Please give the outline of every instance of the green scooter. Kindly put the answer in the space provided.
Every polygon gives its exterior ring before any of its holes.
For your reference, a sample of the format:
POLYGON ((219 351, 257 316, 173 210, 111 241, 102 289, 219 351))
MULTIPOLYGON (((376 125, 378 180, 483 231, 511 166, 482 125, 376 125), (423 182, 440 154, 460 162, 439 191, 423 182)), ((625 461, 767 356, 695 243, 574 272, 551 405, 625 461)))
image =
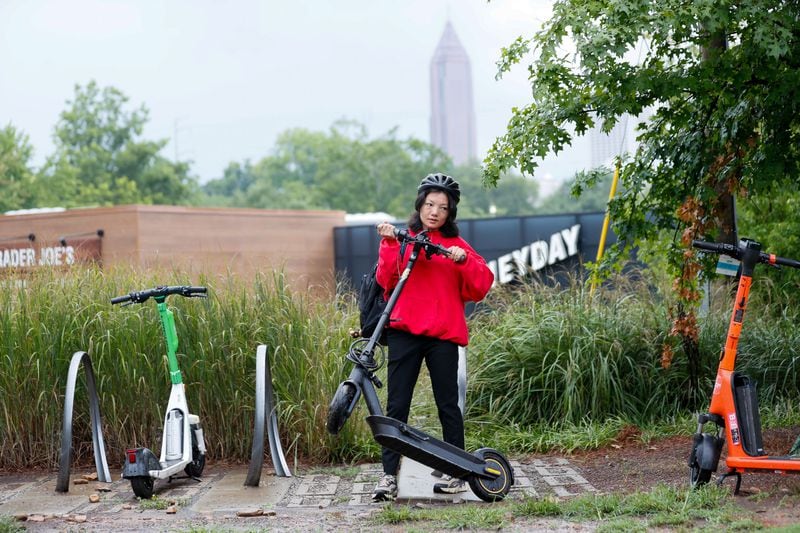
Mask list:
POLYGON ((178 344, 178 339, 172 311, 167 308, 166 298, 171 295, 178 295, 186 297, 206 297, 206 287, 176 286, 160 286, 154 288, 127 294, 111 299, 112 304, 130 305, 134 303, 143 303, 151 298, 155 300, 161 321, 166 342, 170 378, 172 385, 165 416, 160 460, 150 449, 144 447, 127 449, 123 470, 123 478, 130 480, 134 495, 149 500, 154 494, 154 483, 156 479, 171 479, 183 470, 190 478, 198 480, 204 469, 206 451, 202 427, 198 416, 189 413, 184 386, 176 355, 178 344))

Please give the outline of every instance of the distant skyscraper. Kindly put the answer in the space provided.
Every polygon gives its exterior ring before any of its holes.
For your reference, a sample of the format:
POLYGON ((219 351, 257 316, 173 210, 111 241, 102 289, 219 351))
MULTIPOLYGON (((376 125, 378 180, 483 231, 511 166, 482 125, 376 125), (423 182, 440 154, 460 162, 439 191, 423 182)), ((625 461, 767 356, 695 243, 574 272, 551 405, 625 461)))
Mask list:
POLYGON ((448 21, 431 61, 430 68, 431 112, 430 127, 432 144, 442 149, 452 157, 455 164, 462 164, 476 158, 476 138, 475 117, 470 64, 469 59, 450 22, 448 21))
POLYGON ((594 168, 601 166, 613 167, 614 159, 630 151, 633 144, 632 140, 633 134, 630 125, 632 121, 630 116, 626 114, 622 116, 608 134, 601 131, 599 122, 590 130, 589 135, 591 145, 591 167, 594 168))

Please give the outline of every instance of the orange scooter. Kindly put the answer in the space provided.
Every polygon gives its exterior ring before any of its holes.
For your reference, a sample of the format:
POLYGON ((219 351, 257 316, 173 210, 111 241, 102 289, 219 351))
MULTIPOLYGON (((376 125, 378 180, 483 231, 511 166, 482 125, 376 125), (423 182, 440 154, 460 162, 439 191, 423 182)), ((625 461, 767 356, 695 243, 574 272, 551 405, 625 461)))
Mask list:
POLYGON ((740 276, 726 341, 721 357, 708 413, 698 415, 698 431, 693 437, 693 444, 688 464, 690 468, 690 483, 694 488, 710 482, 712 472, 716 472, 723 444, 727 441, 728 451, 726 462, 728 472, 718 477, 717 484, 721 484, 727 477, 736 476, 735 495, 741 486, 741 474, 750 471, 768 471, 783 474, 800 472, 800 456, 768 456, 763 449, 762 434, 755 383, 747 376, 735 371, 737 348, 755 267, 759 263, 775 266, 781 265, 800 269, 800 261, 780 257, 762 252, 760 243, 747 239, 741 239, 738 245, 693 241, 693 246, 704 251, 727 255, 740 261, 740 276), (713 423, 716 427, 716 433, 703 433, 705 423, 713 423))

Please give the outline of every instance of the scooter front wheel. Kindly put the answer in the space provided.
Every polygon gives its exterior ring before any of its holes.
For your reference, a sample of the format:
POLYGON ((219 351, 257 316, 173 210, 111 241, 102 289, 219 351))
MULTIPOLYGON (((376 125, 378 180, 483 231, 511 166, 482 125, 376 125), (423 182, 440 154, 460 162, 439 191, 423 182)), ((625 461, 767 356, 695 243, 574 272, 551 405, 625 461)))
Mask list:
POLYGON ((486 467, 500 473, 496 478, 491 479, 473 475, 468 478, 468 483, 474 494, 484 501, 491 502, 503 500, 508 493, 513 483, 513 470, 510 464, 506 459, 499 451, 489 448, 483 448, 476 451, 474 455, 486 462, 486 467))
POLYGON ((703 454, 708 453, 707 446, 703 446, 702 444, 707 436, 696 436, 689 459, 690 475, 690 486, 693 490, 709 483, 711 479, 712 470, 702 468, 703 462, 703 454))
POLYGON ((711 476, 712 472, 709 470, 701 469, 696 463, 690 467, 690 486, 693 488, 698 488, 709 483, 711 476))
POLYGON ((186 474, 190 477, 195 478, 199 478, 202 474, 205 464, 205 454, 200 454, 199 449, 194 448, 193 451, 193 457, 192 462, 187 464, 184 470, 186 474))
POLYGON ((349 411, 357 392, 356 388, 352 383, 344 382, 339 386, 329 407, 326 426, 329 433, 336 436, 341 430, 350 415, 349 411))
POLYGON ((184 470, 189 477, 195 478, 199 478, 202 474, 205 464, 205 454, 201 453, 198 441, 197 430, 198 425, 191 425, 192 443, 192 461, 188 464, 186 466, 184 470))
POLYGON ((130 478, 132 490, 137 497, 145 499, 151 499, 154 493, 154 479, 150 477, 142 476, 130 478))

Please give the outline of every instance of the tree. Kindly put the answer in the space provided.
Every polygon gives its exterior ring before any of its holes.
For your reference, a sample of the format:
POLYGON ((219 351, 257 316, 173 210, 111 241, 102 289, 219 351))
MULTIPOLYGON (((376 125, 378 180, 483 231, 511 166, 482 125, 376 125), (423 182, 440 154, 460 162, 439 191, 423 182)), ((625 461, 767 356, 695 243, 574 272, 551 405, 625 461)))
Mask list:
MULTIPOLYGON (((785 179, 773 184, 771 192, 754 197, 741 204, 738 223, 741 235, 757 240, 763 245, 766 251, 779 256, 800 259, 800 220, 798 216, 800 209, 800 184, 797 180, 785 179)), ((786 307, 792 308, 800 304, 800 293, 797 289, 800 281, 800 271, 789 268, 770 271, 769 278, 777 290, 770 291, 775 298, 787 303, 786 307)))
POLYGON ((459 208, 459 217, 532 214, 538 190, 534 181, 517 175, 507 176, 497 188, 489 189, 482 187, 480 166, 476 164, 453 167, 451 160, 438 148, 418 139, 398 139, 395 129, 380 137, 371 139, 364 125, 351 121, 337 121, 327 133, 301 129, 288 130, 279 135, 271 154, 254 164, 249 162, 229 164, 222 178, 208 182, 203 188, 207 195, 205 202, 210 204, 267 208, 317 209, 339 209, 350 213, 367 212, 385 212, 404 219, 412 208, 418 183, 428 173, 440 171, 453 174, 466 192, 459 208))
POLYGON ((572 179, 563 183, 550 195, 543 199, 536 212, 542 214, 549 214, 587 212, 605 211, 609 200, 609 193, 613 177, 613 173, 610 169, 601 167, 592 171, 585 171, 577 173, 572 179))
POLYGON ((509 173, 494 187, 486 188, 482 183, 482 172, 479 164, 465 164, 446 171, 459 181, 463 193, 458 212, 458 218, 498 216, 517 216, 532 215, 537 211, 535 207, 538 197, 538 184, 530 178, 514 173, 509 173))
POLYGON ((242 164, 235 162, 230 163, 224 170, 222 178, 210 181, 203 186, 203 190, 207 196, 203 201, 208 204, 222 205, 224 206, 235 205, 244 201, 238 196, 250 188, 256 180, 252 165, 248 159, 242 164))
POLYGON ((254 164, 230 163, 222 179, 209 181, 204 187, 206 193, 232 205, 265 208, 320 209, 338 209, 352 213, 383 211, 404 218, 413 204, 416 186, 423 176, 430 172, 451 166, 449 159, 443 152, 427 143, 415 139, 399 140, 394 130, 378 138, 370 139, 363 125, 350 121, 338 121, 326 132, 316 132, 303 129, 291 129, 280 134, 270 155, 254 164))
POLYGON ((185 204, 189 202, 195 187, 194 179, 188 176, 189 166, 186 162, 172 163, 159 154, 167 140, 151 141, 140 139, 148 114, 147 108, 143 105, 132 111, 124 110, 129 98, 111 86, 101 90, 93 80, 86 87, 76 86, 74 99, 68 102, 68 109, 63 112, 55 128, 55 154, 49 158, 40 178, 46 184, 44 202, 68 207, 82 205, 111 205, 128 203, 163 204, 185 204))
POLYGON ((33 152, 28 137, 9 123, 5 128, 0 129, 0 192, 0 213, 11 210, 34 207, 34 175, 30 167, 30 162, 33 152))
MULTIPOLYGON (((718 222, 727 193, 741 194, 746 191, 751 199, 767 194, 772 185, 787 178, 796 184, 800 165, 800 40, 800 17, 795 0, 556 0, 552 18, 530 39, 520 38, 502 52, 499 76, 534 52, 529 69, 534 101, 525 107, 514 110, 505 135, 496 140, 485 161, 484 180, 495 184, 504 170, 517 165, 524 172, 532 172, 538 158, 561 149, 597 123, 608 132, 625 112, 636 117, 651 109, 652 116, 640 124, 637 154, 622 167, 620 180, 624 191, 610 206, 615 232, 622 237, 610 258, 618 258, 622 249, 669 227, 675 237, 668 251, 677 276, 673 334, 679 336, 692 368, 697 368, 697 328, 694 309, 699 299, 697 287, 698 258, 690 248, 692 239, 726 232, 718 222), (640 41, 644 43, 641 60, 633 58, 640 41), (719 47, 720 37, 725 39, 727 47, 719 47)), ((697 399, 698 375, 691 375, 689 404, 697 399)), ((672 345, 665 347, 662 363, 667 368, 672 361, 672 345)))

